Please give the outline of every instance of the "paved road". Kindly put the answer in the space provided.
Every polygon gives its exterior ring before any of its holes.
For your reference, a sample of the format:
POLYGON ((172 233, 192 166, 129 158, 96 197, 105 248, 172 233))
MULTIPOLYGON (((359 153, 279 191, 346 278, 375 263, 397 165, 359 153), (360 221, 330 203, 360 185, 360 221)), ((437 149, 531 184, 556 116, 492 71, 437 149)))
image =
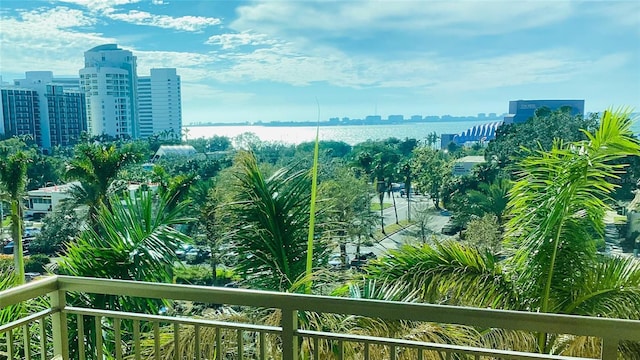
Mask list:
MULTIPOLYGON (((414 243, 418 241, 418 228, 414 225, 389 236, 371 246, 361 246, 360 251, 363 254, 372 252, 379 256, 384 254, 390 249, 395 249, 406 243, 414 243)), ((441 235, 441 229, 448 221, 450 217, 442 215, 438 212, 434 210, 433 214, 428 223, 429 232, 428 237, 435 236, 440 239, 448 238, 449 236, 441 235)), ((402 221, 407 219, 407 208, 408 206, 406 197, 395 197, 398 214, 398 221, 402 221)), ((416 204, 425 205, 429 208, 433 209, 433 205, 431 201, 428 197, 420 196, 411 197, 412 210, 416 204)), ((393 206, 383 210, 384 218, 384 224, 387 226, 396 222, 395 213, 393 206)), ((356 252, 356 244, 347 244, 347 253, 352 259, 356 252)), ((384 203, 392 203, 394 200, 385 195, 384 203)), ((372 201, 379 202, 377 198, 372 201)))

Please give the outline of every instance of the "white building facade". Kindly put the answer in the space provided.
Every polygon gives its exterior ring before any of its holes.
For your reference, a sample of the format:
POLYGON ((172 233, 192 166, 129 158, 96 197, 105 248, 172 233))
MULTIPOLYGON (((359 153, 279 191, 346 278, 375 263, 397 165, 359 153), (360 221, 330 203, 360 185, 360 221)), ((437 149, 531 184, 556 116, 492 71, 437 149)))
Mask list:
POLYGON ((80 75, 80 86, 84 90, 86 98, 86 110, 88 121, 88 133, 93 136, 107 135, 117 138, 139 138, 139 128, 137 108, 137 87, 136 58, 131 51, 121 49, 115 44, 107 44, 92 48, 84 53, 85 61, 85 67, 79 71, 80 75))
POLYGON ((138 78, 138 109, 140 130, 139 135, 142 138, 154 135, 168 136, 172 134, 180 139, 182 126, 181 91, 181 85, 180 78, 175 68, 156 68, 150 70, 150 76, 142 76, 138 78))

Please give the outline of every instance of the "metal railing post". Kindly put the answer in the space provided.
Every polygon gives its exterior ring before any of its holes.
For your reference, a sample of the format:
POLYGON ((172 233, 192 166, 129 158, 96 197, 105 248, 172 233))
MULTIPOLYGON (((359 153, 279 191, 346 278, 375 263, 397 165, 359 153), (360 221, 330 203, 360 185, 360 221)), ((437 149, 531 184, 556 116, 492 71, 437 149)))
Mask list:
POLYGON ((602 348, 601 359, 606 360, 614 360, 618 359, 618 340, 614 338, 602 338, 602 348))
POLYGON ((298 326, 298 311, 290 308, 282 308, 282 318, 281 322, 282 330, 282 352, 283 350, 282 359, 285 360, 298 360, 298 338, 297 334, 298 326))
POLYGON ((69 350, 68 327, 67 318, 64 309, 66 305, 66 292, 63 290, 58 290, 50 293, 50 298, 52 309, 57 310, 52 316, 52 332, 54 352, 54 356, 60 356, 64 360, 69 360, 69 350))

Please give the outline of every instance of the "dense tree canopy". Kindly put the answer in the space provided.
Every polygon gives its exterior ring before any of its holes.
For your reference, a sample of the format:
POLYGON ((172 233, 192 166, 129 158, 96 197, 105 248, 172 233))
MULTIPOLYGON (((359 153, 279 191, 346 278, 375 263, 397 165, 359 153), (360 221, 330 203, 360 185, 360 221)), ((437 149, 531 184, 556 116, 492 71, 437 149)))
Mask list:
POLYGON ((586 136, 582 130, 593 132, 598 124, 598 114, 593 114, 585 118, 571 114, 571 108, 565 107, 551 112, 547 107, 536 110, 535 116, 523 123, 517 124, 504 124, 497 129, 495 139, 489 142, 485 155, 487 161, 495 161, 500 167, 504 168, 516 163, 528 155, 522 148, 551 150, 554 139, 561 139, 567 142, 585 140, 586 136))

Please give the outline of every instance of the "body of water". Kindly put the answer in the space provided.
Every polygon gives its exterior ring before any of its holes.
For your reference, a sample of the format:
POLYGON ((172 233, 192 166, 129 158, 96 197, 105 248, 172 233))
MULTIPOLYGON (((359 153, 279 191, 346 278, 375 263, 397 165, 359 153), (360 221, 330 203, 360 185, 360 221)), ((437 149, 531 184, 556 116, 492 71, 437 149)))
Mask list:
MULTIPOLYGON (((319 135, 321 140, 342 141, 351 145, 371 140, 380 140, 395 137, 400 139, 413 138, 424 141, 429 133, 435 132, 439 135, 443 133, 459 133, 471 127, 488 122, 484 121, 468 121, 433 123, 422 123, 387 125, 337 126, 321 126, 319 135)), ((314 141, 317 127, 311 126, 255 126, 247 125, 245 126, 184 126, 188 131, 189 139, 202 138, 211 138, 216 135, 232 138, 245 133, 254 133, 261 141, 280 142, 291 144, 298 144, 303 142, 314 141)), ((636 121, 632 127, 635 134, 640 134, 640 121, 636 121)))
MULTIPOLYGON (((485 121, 437 123, 423 123, 388 125, 337 126, 321 126, 319 132, 320 140, 342 141, 351 145, 371 140, 380 140, 395 137, 400 139, 409 138, 424 140, 429 133, 436 132, 438 135, 442 133, 458 133, 478 124, 487 123, 485 121)), ((221 136, 234 137, 247 132, 253 133, 263 141, 281 142, 291 144, 298 144, 303 142, 314 141, 316 133, 316 127, 312 126, 276 126, 184 126, 189 129, 188 135, 189 139, 200 138, 210 138, 216 135, 221 136)))

